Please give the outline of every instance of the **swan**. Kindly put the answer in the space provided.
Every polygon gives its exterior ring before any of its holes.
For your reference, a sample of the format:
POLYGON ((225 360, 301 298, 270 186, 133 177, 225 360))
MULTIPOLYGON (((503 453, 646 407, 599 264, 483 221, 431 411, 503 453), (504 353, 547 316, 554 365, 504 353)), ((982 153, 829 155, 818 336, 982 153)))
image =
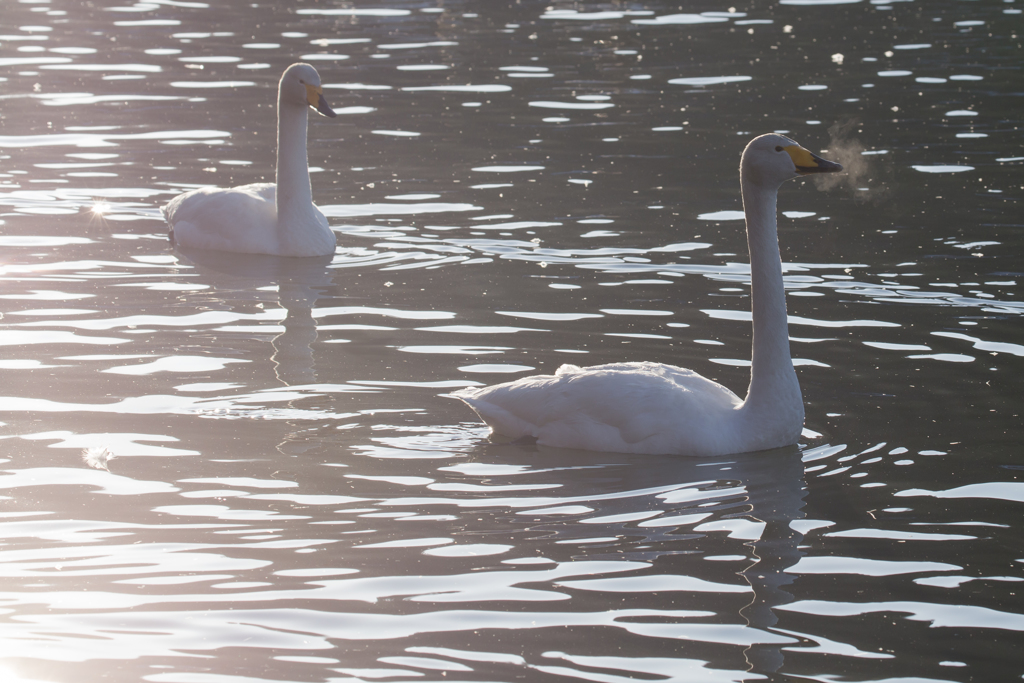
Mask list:
POLYGON ((492 437, 536 440, 540 445, 588 450, 659 455, 712 456, 764 450, 796 444, 805 419, 801 392, 790 354, 785 297, 777 230, 776 204, 778 191, 784 181, 804 175, 842 171, 842 166, 813 154, 786 136, 771 134, 757 137, 746 146, 740 162, 740 180, 750 256, 753 336, 751 378, 745 401, 725 387, 688 369, 652 362, 614 363, 583 368, 563 364, 554 375, 538 375, 488 387, 465 388, 450 394, 468 404, 490 428, 492 437))
POLYGON ((203 188, 190 191, 175 197, 161 210, 169 225, 172 242, 184 248, 295 257, 309 257, 333 254, 336 248, 336 238, 322 212, 313 204, 306 149, 308 106, 328 117, 337 116, 323 96, 320 76, 310 64, 297 63, 287 67, 280 80, 278 91, 278 129, 276 183, 256 183, 227 189, 203 188))

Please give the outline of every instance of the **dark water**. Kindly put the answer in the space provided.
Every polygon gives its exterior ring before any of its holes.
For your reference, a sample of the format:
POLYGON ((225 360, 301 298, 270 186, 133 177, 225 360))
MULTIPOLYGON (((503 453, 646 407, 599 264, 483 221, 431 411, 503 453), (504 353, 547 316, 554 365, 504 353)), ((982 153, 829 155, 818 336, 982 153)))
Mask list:
POLYGON ((4 681, 206 683, 245 681, 1002 681, 1024 676, 1020 376, 1022 369, 1021 7, 1019 2, 782 2, 777 4, 653 3, 105 3, 7 2, 0 17, 0 468, 0 666, 4 681), (647 359, 690 367, 742 393, 750 355, 747 260, 735 168, 749 138, 776 129, 851 169, 834 188, 790 182, 778 201, 793 345, 808 414, 800 448, 708 460, 582 452, 486 442, 486 429, 448 391, 578 364, 647 359), (184 189, 273 178, 274 87, 284 66, 302 59, 317 66, 338 119, 310 122, 313 194, 340 238, 334 259, 300 261, 176 252, 157 209, 184 189), (109 473, 83 463, 85 449, 110 449, 109 473))

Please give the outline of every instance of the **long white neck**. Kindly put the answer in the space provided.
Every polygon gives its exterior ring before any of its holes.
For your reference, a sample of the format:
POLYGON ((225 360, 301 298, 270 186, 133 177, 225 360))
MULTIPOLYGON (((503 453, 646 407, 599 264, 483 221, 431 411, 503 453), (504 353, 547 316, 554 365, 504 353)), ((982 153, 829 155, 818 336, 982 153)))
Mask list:
POLYGON ((307 107, 283 103, 279 93, 278 106, 278 134, 276 182, 276 199, 279 226, 301 223, 303 218, 311 211, 312 199, 306 148, 307 126, 307 107))
POLYGON ((742 197, 747 224, 747 234, 751 272, 751 300, 753 333, 751 379, 743 411, 757 422, 766 421, 790 434, 795 428, 797 437, 803 421, 802 397, 790 353, 785 296, 778 239, 776 210, 778 187, 762 185, 741 170, 742 197))

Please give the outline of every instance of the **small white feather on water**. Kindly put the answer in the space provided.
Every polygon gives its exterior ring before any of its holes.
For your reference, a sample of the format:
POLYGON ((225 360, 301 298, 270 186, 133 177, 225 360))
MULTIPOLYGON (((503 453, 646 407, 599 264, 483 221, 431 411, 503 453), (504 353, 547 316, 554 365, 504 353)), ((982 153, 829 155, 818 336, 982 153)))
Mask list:
POLYGON ((117 457, 108 449, 103 447, 92 447, 82 450, 82 456, 83 460, 88 466, 98 469, 109 470, 107 462, 117 457))

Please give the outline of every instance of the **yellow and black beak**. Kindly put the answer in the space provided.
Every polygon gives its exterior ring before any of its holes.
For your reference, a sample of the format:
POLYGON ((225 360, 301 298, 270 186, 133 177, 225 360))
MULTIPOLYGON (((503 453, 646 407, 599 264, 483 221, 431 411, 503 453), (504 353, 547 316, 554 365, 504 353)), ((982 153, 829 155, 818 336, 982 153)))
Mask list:
POLYGON ((322 115, 333 118, 338 115, 331 109, 323 95, 322 87, 305 84, 307 92, 307 101, 309 105, 322 115))
POLYGON ((824 173, 839 172, 843 170, 843 165, 822 158, 812 153, 808 150, 798 145, 791 145, 783 148, 789 155, 792 159, 796 167, 796 172, 801 175, 806 175, 818 173, 824 173))

